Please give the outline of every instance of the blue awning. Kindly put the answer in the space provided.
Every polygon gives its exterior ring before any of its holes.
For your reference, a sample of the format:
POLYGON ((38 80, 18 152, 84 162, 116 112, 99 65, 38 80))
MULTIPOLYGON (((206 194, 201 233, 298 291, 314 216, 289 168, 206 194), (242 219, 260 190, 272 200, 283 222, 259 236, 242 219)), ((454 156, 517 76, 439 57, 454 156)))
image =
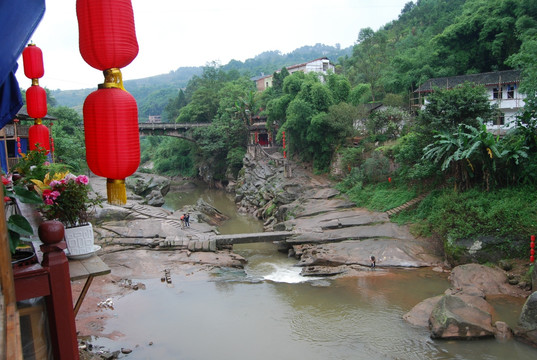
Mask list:
POLYGON ((0 128, 3 128, 7 122, 11 121, 22 106, 22 101, 18 83, 15 77, 15 73, 17 70, 17 61, 30 38, 43 16, 45 11, 45 0, 18 0, 16 1, 0 1, 0 8, 0 45, 0 128))

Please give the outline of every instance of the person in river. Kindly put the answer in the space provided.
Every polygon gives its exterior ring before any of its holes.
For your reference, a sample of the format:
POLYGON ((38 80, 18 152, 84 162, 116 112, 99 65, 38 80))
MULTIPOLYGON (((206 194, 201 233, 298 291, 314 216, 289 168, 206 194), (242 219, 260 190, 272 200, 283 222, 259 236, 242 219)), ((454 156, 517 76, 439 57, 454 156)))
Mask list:
POLYGON ((190 214, 188 212, 186 215, 185 213, 184 219, 186 227, 190 227, 189 218, 190 218, 190 214))
POLYGON ((375 268, 376 266, 376 261, 375 256, 371 255, 370 258, 370 266, 371 268, 375 268))

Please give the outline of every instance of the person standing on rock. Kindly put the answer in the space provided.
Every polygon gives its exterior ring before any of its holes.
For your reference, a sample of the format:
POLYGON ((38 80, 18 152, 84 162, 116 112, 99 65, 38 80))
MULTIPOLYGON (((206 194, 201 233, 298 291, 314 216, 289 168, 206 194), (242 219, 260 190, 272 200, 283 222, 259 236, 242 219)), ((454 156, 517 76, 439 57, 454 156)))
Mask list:
POLYGON ((190 214, 188 213, 187 213, 184 218, 185 223, 186 227, 190 227, 189 218, 190 218, 190 214))
POLYGON ((371 255, 370 258, 370 264, 371 262, 370 266, 371 268, 375 268, 376 266, 376 261, 375 256, 371 255))
POLYGON ((184 213, 183 216, 182 214, 180 218, 181 224, 181 228, 184 228, 185 226, 185 216, 186 216, 184 213))

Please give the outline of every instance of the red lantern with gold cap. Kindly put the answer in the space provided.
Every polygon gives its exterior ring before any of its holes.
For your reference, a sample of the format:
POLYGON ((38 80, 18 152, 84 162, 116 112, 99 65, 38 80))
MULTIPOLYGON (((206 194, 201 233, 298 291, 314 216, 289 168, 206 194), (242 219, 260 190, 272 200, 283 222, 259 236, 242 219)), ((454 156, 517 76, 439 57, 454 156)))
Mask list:
POLYGON ((49 130, 44 124, 43 126, 41 119, 36 119, 34 125, 30 127, 29 132, 29 150, 38 150, 39 148, 43 148, 47 150, 47 154, 50 149, 49 130))
POLYGON ((27 89, 26 93, 26 97, 27 111, 29 116, 33 118, 44 118, 47 114, 47 101, 46 92, 40 85, 34 85, 27 89))
POLYGON ((108 203, 121 205, 126 203, 126 192, 124 179, 134 173, 139 165, 140 153, 138 126, 138 113, 135 99, 124 89, 120 68, 132 63, 138 52, 138 44, 136 38, 131 0, 78 0, 76 5, 79 28, 79 47, 82 57, 91 66, 104 72, 105 82, 99 86, 98 90, 90 94, 85 100, 83 109, 87 162, 92 172, 107 179, 108 203))
POLYGON ((90 170, 99 176, 107 177, 108 202, 119 204, 126 202, 126 191, 124 187, 124 179, 132 174, 137 170, 140 160, 140 148, 138 128, 138 112, 136 102, 133 96, 121 89, 112 87, 108 88, 103 87, 89 95, 84 102, 83 111, 86 148, 86 158, 90 170))
POLYGON ((79 49, 84 60, 91 66, 102 71, 112 68, 121 68, 130 64, 138 54, 138 44, 136 38, 132 5, 130 0, 78 0, 76 5, 79 29, 79 49))
POLYGON ((41 78, 44 74, 43 57, 41 49, 34 44, 29 44, 23 51, 22 55, 23 57, 24 72, 26 77, 30 79, 36 79, 41 78))

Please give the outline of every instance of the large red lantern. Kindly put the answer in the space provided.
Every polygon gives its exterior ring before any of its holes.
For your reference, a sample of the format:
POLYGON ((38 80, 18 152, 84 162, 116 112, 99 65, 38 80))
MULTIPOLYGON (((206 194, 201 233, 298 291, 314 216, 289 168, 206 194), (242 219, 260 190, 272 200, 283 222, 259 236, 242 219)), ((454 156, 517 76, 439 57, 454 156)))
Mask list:
POLYGON ((138 44, 136 38, 132 5, 130 0, 77 0, 76 6, 79 29, 79 49, 84 60, 91 66, 102 71, 112 68, 122 68, 131 63, 138 53, 138 44))
POLYGON ((133 96, 126 91, 116 88, 104 88, 93 92, 85 99, 83 110, 87 161, 91 170, 97 175, 113 179, 124 179, 136 171, 140 160, 140 152, 138 126, 138 112, 136 102, 133 96))
POLYGON ((90 66, 103 71, 105 78, 104 84, 99 85, 99 90, 92 93, 86 98, 83 109, 87 162, 92 172, 107 179, 108 203, 120 205, 126 203, 126 192, 124 179, 136 171, 140 160, 140 151, 138 127, 138 115, 136 101, 124 88, 120 68, 128 65, 138 54, 138 44, 136 38, 131 0, 77 0, 77 13, 79 28, 79 47, 81 55, 90 66))
POLYGON ((87 162, 90 170, 99 176, 107 177, 108 203, 121 204, 126 203, 126 194, 124 179, 132 174, 137 170, 140 160, 140 149, 138 127, 138 112, 135 99, 127 92, 121 89, 112 87, 113 88, 102 88, 90 94, 85 100, 83 110, 87 162))
POLYGON ((23 51, 22 55, 23 57, 24 72, 26 77, 30 79, 36 79, 41 78, 44 74, 43 57, 41 49, 34 44, 29 44, 23 51))
POLYGON ((47 153, 50 149, 49 130, 44 124, 43 126, 41 119, 36 119, 33 126, 30 127, 29 132, 29 150, 39 150, 39 148, 43 148, 47 150, 47 153))
POLYGON ((47 101, 46 92, 40 85, 34 85, 27 89, 26 94, 27 111, 29 116, 33 118, 42 118, 46 116, 47 112, 47 101))

